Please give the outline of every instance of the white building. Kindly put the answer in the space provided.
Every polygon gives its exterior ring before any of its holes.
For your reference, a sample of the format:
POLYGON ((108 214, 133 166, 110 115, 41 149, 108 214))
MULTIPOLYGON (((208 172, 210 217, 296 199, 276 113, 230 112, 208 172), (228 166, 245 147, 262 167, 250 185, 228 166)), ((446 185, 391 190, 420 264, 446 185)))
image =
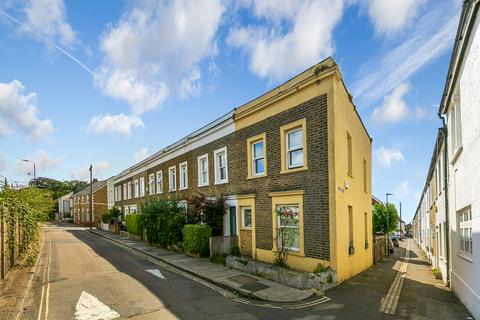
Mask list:
POLYGON ((114 176, 113 176, 108 179, 107 180, 107 199, 108 209, 109 209, 113 208, 115 204, 114 193, 114 176))
POLYGON ((72 215, 71 214, 71 199, 73 192, 70 193, 62 196, 58 198, 58 213, 56 219, 58 221, 63 220, 64 217, 72 215))
POLYGON ((446 120, 448 135, 447 141, 448 147, 448 220, 450 230, 450 283, 453 291, 467 307, 476 319, 480 319, 480 26, 480 0, 465 0, 460 21, 443 96, 439 111, 446 120))

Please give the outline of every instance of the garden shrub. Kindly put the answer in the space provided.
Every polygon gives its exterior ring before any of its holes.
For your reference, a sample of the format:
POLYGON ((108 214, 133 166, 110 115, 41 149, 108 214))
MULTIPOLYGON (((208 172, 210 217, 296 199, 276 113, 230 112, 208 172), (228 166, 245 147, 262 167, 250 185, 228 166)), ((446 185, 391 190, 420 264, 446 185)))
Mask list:
POLYGON ((240 257, 241 253, 240 252, 240 248, 238 246, 234 246, 233 248, 232 246, 231 255, 238 257, 240 257))
POLYGON ((108 223, 108 224, 112 223, 112 219, 114 221, 118 220, 118 218, 121 214, 121 212, 118 208, 114 207, 110 209, 106 213, 102 215, 102 222, 104 223, 108 223))
POLYGON ((325 271, 326 269, 324 265, 320 263, 318 263, 318 264, 313 271, 313 273, 321 273, 325 271))
POLYGON ((207 198, 204 194, 200 193, 192 196, 188 200, 188 209, 187 216, 189 224, 194 224, 203 223, 209 225, 212 229, 212 236, 223 236, 223 219, 226 208, 225 197, 221 196, 213 198, 207 198))
POLYGON ((185 209, 178 206, 178 201, 174 200, 161 199, 153 198, 154 199, 149 199, 140 205, 140 210, 141 224, 145 230, 148 241, 166 248, 170 247, 182 241, 182 229, 185 223, 185 209))
POLYGON ((197 224, 195 225, 185 225, 183 229, 183 244, 185 251, 193 254, 202 256, 203 257, 207 257, 209 254, 209 239, 212 235, 212 228, 207 225, 203 225, 197 224))
POLYGON ((212 255, 211 259, 210 257, 210 262, 217 264, 226 265, 226 255, 220 255, 214 254, 216 255, 212 255))
POLYGON ((143 229, 141 219, 141 215, 137 214, 128 214, 125 219, 125 223, 126 225, 127 231, 131 234, 139 236, 142 236, 143 232, 143 229))

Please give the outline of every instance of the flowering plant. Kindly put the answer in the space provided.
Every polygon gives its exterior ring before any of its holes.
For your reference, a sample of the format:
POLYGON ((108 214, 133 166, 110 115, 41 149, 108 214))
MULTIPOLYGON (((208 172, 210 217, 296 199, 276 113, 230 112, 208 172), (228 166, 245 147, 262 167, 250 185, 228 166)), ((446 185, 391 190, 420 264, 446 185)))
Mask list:
POLYGON ((286 266, 289 252, 293 251, 292 248, 298 236, 298 227, 299 211, 298 207, 291 207, 278 206, 274 211, 274 213, 277 217, 276 233, 274 237, 276 249, 275 253, 275 264, 281 266, 286 266))

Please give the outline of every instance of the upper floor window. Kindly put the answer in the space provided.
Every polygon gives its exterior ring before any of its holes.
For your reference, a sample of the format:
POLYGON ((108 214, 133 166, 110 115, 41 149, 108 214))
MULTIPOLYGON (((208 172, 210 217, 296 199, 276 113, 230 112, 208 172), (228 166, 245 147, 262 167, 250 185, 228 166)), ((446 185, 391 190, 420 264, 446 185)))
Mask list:
POLYGON ((134 197, 137 198, 139 197, 139 180, 137 179, 135 180, 134 181, 134 197))
POLYGON ((353 174, 353 164, 352 145, 352 138, 348 131, 347 133, 347 173, 352 176, 353 174))
POLYGON ((208 186, 209 184, 208 160, 208 154, 204 154, 204 155, 198 157, 198 185, 199 187, 204 186, 208 186))
POLYGON ((452 156, 455 156, 456 151, 462 146, 462 138, 461 115, 461 111, 460 96, 458 92, 454 97, 452 105, 450 108, 449 113, 448 120, 450 124, 450 133, 449 135, 451 140, 450 143, 452 150, 452 156))
POLYGON ((280 128, 281 142, 281 151, 282 155, 281 162, 281 173, 293 171, 303 170, 307 169, 306 121, 305 118, 286 125, 285 125, 280 128))
POLYGON ((148 193, 149 195, 153 195, 155 192, 155 175, 153 174, 149 174, 148 181, 148 193))
POLYGON ((157 187, 156 192, 158 193, 162 193, 163 191, 163 175, 162 171, 158 171, 156 174, 156 185, 157 183, 156 189, 157 187))
POLYGON ((180 190, 183 190, 188 188, 188 167, 187 162, 184 162, 179 165, 180 175, 180 190))
POLYGON ((458 219, 459 232, 460 246, 460 252, 469 256, 473 255, 472 240, 472 214, 471 207, 467 208, 457 213, 458 219))
POLYGON ((126 200, 128 195, 127 192, 127 183, 124 183, 123 186, 123 199, 126 200))
POLYGON ((248 177, 250 178, 262 176, 266 176, 266 141, 266 137, 265 133, 247 139, 247 155, 249 160, 248 167, 248 177))
POLYGON ((225 147, 222 148, 214 151, 214 156, 215 178, 215 184, 227 183, 228 181, 228 169, 227 148, 225 147))
POLYGON ((139 191, 139 195, 140 197, 144 197, 145 189, 144 177, 142 177, 140 178, 139 191))
POLYGON ((132 181, 128 182, 127 187, 127 199, 131 199, 132 197, 132 182, 130 182, 132 181))
POLYGON ((176 167, 174 166, 170 167, 169 168, 169 180, 168 178, 169 186, 169 191, 176 191, 176 167))

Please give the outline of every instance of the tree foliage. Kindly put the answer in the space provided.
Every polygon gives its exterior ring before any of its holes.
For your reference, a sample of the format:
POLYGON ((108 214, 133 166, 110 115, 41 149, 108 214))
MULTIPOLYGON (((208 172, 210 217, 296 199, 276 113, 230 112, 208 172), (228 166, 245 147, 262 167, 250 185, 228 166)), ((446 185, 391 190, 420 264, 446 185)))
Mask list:
POLYGON ((392 231, 396 230, 399 217, 395 205, 391 204, 385 205, 381 203, 374 204, 373 213, 373 229, 374 233, 382 233, 382 234, 386 233, 387 225, 387 214, 388 216, 388 233, 392 232, 392 231))
POLYGON ((183 244, 185 251, 186 251, 192 254, 198 255, 202 257, 207 257, 210 251, 209 246, 209 239, 212 235, 212 228, 207 225, 196 224, 192 225, 188 224, 183 227, 183 244))
POLYGON ((102 215, 102 222, 110 224, 110 223, 117 221, 120 215, 121 215, 121 211, 118 208, 114 207, 110 209, 107 212, 102 215))
POLYGON ((18 244, 20 254, 24 254, 32 264, 35 259, 38 251, 39 239, 39 223, 45 221, 50 213, 55 208, 55 202, 51 191, 37 188, 11 189, 7 188, 0 193, 0 204, 2 217, 7 223, 7 238, 9 255, 13 255, 15 245, 18 244), (19 230, 18 234, 15 230, 19 230))
POLYGON ((185 222, 185 209, 178 206, 178 201, 174 200, 159 199, 155 198, 150 198, 140 205, 140 215, 141 227, 146 229, 145 230, 147 238, 150 243, 154 243, 167 248, 182 241, 182 229, 185 222))
POLYGON ((212 229, 213 236, 218 236, 223 235, 223 218, 226 208, 226 201, 224 196, 213 198, 208 198, 202 193, 191 196, 188 200, 187 222, 190 224, 194 224, 203 223, 209 225, 212 229))

